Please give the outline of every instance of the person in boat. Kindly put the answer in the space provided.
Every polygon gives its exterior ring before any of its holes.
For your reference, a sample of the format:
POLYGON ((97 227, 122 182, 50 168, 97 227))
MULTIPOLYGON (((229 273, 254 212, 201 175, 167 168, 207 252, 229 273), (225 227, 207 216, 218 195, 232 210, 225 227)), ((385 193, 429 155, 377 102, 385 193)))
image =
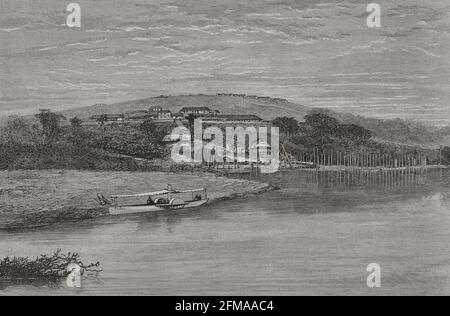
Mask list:
POLYGON ((157 204, 169 204, 169 202, 170 202, 168 198, 160 198, 157 200, 157 204))
POLYGON ((194 199, 194 201, 198 201, 202 200, 202 198, 201 194, 197 194, 194 199))
POLYGON ((147 205, 155 205, 155 203, 150 195, 147 201, 147 205))
POLYGON ((165 204, 169 204, 169 199, 165 198, 161 198, 161 197, 156 199, 155 202, 150 196, 147 201, 147 205, 156 205, 165 204))

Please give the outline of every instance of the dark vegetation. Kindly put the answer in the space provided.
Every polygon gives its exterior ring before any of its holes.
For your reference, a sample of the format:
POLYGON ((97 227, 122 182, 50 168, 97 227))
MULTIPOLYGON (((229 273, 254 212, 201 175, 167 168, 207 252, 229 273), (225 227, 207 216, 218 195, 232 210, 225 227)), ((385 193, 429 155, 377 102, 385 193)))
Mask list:
POLYGON ((334 118, 343 124, 353 124, 364 127, 366 129, 371 131, 373 137, 381 141, 386 141, 412 145, 424 145, 433 144, 436 146, 444 141, 450 134, 450 127, 439 128, 435 128, 418 123, 398 118, 384 120, 373 118, 364 117, 359 115, 355 115, 350 113, 340 113, 325 109, 312 110, 312 113, 321 113, 334 118))
POLYGON ((101 272, 100 266, 99 262, 88 264, 87 265, 82 262, 78 253, 71 253, 63 254, 59 248, 52 256, 42 255, 38 256, 35 260, 31 260, 27 257, 7 257, 0 261, 0 289, 4 289, 9 286, 16 285, 26 285, 43 286, 58 287, 65 278, 72 272, 68 270, 69 264, 76 264, 81 268, 80 272, 82 276, 86 273, 97 273, 101 272))
MULTIPOLYGON (((282 117, 276 118, 272 123, 280 128, 281 137, 281 141, 289 153, 296 154, 312 152, 315 150, 321 153, 375 153, 394 156, 399 155, 412 155, 425 154, 429 159, 428 163, 436 165, 439 161, 439 153, 437 149, 427 149, 417 146, 413 146, 400 143, 388 142, 383 142, 374 138, 374 133, 368 129, 352 123, 345 123, 341 122, 337 119, 322 112, 314 111, 304 117, 305 122, 299 122, 293 118, 289 117, 282 117)), ((450 148, 445 148, 442 152, 444 157, 449 157, 450 148)), ((444 159, 444 163, 449 161, 444 159)))
POLYGON ((167 150, 162 144, 162 138, 171 126, 161 126, 148 122, 135 126, 109 125, 102 124, 90 126, 84 126, 82 120, 77 117, 70 119, 70 124, 62 124, 63 116, 49 111, 41 111, 33 120, 16 116, 10 117, 0 132, 0 169, 58 169, 103 170, 142 170, 142 166, 129 157, 136 157, 150 160, 165 157, 167 150))
MULTIPOLYGON (((67 169, 90 170, 117 170, 136 171, 159 170, 157 164, 150 167, 143 165, 133 158, 141 158, 147 161, 168 161, 170 150, 163 142, 163 138, 175 127, 175 123, 163 124, 147 121, 137 125, 121 124, 109 124, 100 117, 97 124, 85 125, 80 117, 74 117, 64 124, 65 119, 62 115, 43 110, 32 119, 15 116, 9 118, 5 126, 0 129, 0 169, 67 169)), ((375 153, 393 155, 411 155, 424 154, 428 156, 430 165, 440 162, 437 149, 427 149, 399 142, 388 142, 380 140, 374 131, 353 123, 354 120, 339 119, 323 111, 312 111, 304 117, 304 122, 300 122, 292 117, 278 117, 271 122, 281 129, 281 142, 289 153, 296 155, 317 150, 322 152, 365 153, 375 153)), ((387 121, 383 124, 392 124, 392 128, 388 129, 391 133, 395 125, 397 138, 405 137, 424 141, 431 136, 418 126, 406 126, 401 122, 387 121)), ((444 147, 442 151, 442 161, 448 164, 450 160, 450 148, 444 147)), ((187 126, 192 130, 194 117, 188 117, 187 126)))
POLYGON ((448 165, 450 165, 450 147, 444 147, 442 150, 442 163, 448 165))

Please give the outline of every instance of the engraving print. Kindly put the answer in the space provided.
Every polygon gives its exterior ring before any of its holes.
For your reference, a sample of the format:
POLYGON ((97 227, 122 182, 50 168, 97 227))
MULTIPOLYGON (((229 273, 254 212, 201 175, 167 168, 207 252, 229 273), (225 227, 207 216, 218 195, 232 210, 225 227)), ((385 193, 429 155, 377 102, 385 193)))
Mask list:
MULTIPOLYGON (((273 295, 450 295, 450 93, 450 3, 445 0, 354 1, 314 0, 68 0, 0 0, 0 295, 273 295)), ((184 301, 174 310, 189 310, 193 307, 184 301)), ((197 305, 205 312, 211 305, 197 305)), ((261 303, 255 309, 271 308, 261 303)), ((247 307, 230 305, 235 310, 247 307)))

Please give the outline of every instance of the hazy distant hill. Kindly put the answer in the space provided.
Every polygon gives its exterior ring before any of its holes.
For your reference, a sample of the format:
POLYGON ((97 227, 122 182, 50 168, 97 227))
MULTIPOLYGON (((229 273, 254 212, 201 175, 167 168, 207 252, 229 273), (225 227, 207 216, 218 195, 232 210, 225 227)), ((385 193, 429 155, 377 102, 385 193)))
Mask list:
POLYGON ((301 120, 312 109, 307 107, 289 102, 286 100, 262 97, 223 95, 183 95, 181 96, 165 96, 142 99, 107 105, 97 105, 69 110, 62 112, 65 116, 69 118, 77 116, 83 119, 95 114, 102 114, 123 113, 138 110, 143 110, 147 109, 151 106, 161 106, 166 109, 177 112, 183 107, 192 106, 206 106, 214 110, 218 110, 224 114, 255 114, 264 119, 269 120, 279 116, 289 116, 301 120))

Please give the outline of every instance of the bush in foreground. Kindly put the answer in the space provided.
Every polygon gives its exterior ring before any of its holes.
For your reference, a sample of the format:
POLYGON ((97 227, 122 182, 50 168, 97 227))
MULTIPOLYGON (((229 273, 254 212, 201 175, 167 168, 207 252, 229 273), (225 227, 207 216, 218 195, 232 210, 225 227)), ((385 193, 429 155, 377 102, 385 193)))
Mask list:
POLYGON ((11 285, 33 285, 40 286, 45 285, 53 287, 57 287, 63 279, 67 278, 71 271, 67 271, 70 264, 77 264, 81 269, 81 276, 85 273, 97 273, 101 271, 99 262, 93 263, 86 265, 81 261, 78 253, 71 253, 63 254, 59 248, 52 256, 42 255, 38 256, 35 260, 31 260, 27 257, 7 257, 0 261, 0 288, 5 288, 11 285))

